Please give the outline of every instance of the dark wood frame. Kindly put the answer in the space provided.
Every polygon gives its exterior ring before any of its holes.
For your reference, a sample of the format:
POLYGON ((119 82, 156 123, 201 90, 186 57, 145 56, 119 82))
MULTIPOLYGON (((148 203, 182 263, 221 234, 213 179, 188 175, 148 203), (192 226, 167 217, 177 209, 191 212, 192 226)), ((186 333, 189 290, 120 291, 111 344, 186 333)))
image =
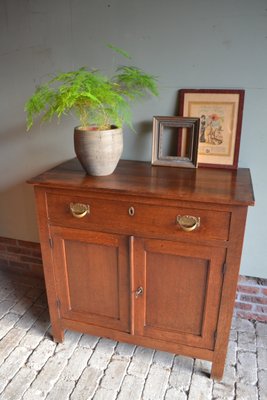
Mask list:
MULTIPOLYGON (((170 166, 175 167, 196 168, 197 166, 198 149, 199 133, 199 118, 184 117, 168 116, 153 116, 153 131, 152 154, 152 165, 170 166), (162 156, 162 141, 164 133, 164 127, 174 127, 178 129, 182 134, 183 129, 187 128, 191 129, 191 142, 189 143, 191 156, 190 158, 178 156, 180 155, 178 153, 176 157, 172 156, 162 156)), ((181 147, 182 141, 182 135, 183 134, 179 135, 177 153, 181 147)))
MULTIPOLYGON (((179 92, 179 115, 185 116, 198 117, 197 115, 186 115, 189 113, 185 110, 186 96, 188 94, 196 94, 195 99, 201 99, 201 94, 210 94, 213 96, 217 94, 219 95, 218 98, 222 99, 222 95, 225 95, 225 101, 227 104, 227 98, 230 95, 237 95, 237 99, 236 124, 234 134, 234 147, 232 160, 231 164, 207 162, 202 162, 199 160, 198 166, 203 167, 210 167, 234 169, 238 168, 238 162, 240 145, 240 141, 242 124, 242 119, 244 102, 245 90, 238 90, 230 89, 232 90, 222 89, 180 89, 179 92)), ((213 157, 207 154, 206 157, 213 157)), ((203 100, 203 104, 208 101, 203 100)), ((222 100, 218 101, 222 103, 222 100)))

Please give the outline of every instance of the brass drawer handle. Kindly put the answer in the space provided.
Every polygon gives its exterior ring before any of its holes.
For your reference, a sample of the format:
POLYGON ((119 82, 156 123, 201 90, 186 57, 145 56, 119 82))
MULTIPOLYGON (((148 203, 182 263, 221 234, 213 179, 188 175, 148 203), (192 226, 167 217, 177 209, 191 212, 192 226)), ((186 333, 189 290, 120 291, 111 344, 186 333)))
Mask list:
POLYGON ((177 218, 177 223, 180 227, 182 229, 187 232, 189 232, 195 230, 195 229, 200 227, 200 217, 197 217, 188 215, 184 215, 182 216, 178 215, 177 218))
POLYGON ((70 203, 70 210, 72 214, 75 218, 82 218, 86 216, 88 214, 90 214, 90 206, 85 204, 79 203, 70 203))

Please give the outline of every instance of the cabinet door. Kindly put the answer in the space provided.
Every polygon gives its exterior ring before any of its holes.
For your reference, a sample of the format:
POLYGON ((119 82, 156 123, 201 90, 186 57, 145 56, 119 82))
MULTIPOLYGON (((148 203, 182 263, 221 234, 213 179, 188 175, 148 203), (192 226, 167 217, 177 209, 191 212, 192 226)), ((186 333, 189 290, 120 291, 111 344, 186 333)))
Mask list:
POLYGON ((137 238, 133 240, 134 255, 133 260, 133 285, 132 289, 133 297, 132 303, 134 318, 133 330, 135 334, 157 339, 176 342, 192 346, 210 349, 214 349, 215 336, 221 293, 223 277, 223 268, 226 250, 219 247, 209 247, 185 243, 137 238))
POLYGON ((59 310, 61 318, 82 322, 123 331, 129 331, 129 299, 128 242, 126 237, 118 235, 71 229, 59 227, 51 227, 51 234, 53 241, 53 252, 54 270, 58 297, 60 304, 59 310))

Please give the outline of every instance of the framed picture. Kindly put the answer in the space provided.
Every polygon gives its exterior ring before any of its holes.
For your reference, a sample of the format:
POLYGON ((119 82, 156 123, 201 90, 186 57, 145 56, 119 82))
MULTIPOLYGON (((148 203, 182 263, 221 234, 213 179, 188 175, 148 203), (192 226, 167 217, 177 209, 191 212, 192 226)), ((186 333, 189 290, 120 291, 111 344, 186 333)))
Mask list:
POLYGON ((179 91, 179 115, 200 118, 200 126, 198 154, 198 166, 236 169, 238 166, 238 162, 244 100, 244 90, 227 90, 205 89, 193 90, 195 89, 183 89, 179 91))
POLYGON ((179 167, 196 168, 197 166, 199 130, 199 118, 162 116, 155 116, 153 119, 153 130, 152 153, 152 164, 166 166, 179 167))

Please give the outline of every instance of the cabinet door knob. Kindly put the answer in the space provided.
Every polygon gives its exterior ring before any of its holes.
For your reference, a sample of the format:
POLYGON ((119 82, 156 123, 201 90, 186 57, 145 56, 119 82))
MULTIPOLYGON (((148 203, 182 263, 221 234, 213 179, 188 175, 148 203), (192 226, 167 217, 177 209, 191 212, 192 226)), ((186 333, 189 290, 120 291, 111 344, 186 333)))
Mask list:
POLYGON ((85 204, 79 203, 70 203, 70 210, 72 214, 75 218, 82 218, 86 216, 86 215, 90 213, 90 206, 85 204))
POLYGON ((197 217, 188 215, 184 215, 182 216, 178 215, 177 218, 177 223, 181 229, 182 229, 187 232, 189 232, 194 230, 199 227, 200 227, 200 217, 197 217))
POLYGON ((142 295, 143 295, 144 290, 143 287, 142 288, 141 286, 137 288, 135 292, 135 297, 137 298, 142 295))

